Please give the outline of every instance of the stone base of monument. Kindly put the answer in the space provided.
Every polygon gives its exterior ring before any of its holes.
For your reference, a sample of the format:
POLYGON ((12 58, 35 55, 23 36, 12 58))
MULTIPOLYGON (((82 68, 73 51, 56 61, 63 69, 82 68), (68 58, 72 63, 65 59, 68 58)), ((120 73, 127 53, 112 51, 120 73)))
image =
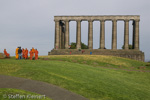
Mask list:
POLYGON ((79 50, 75 49, 61 49, 55 50, 57 49, 53 49, 53 50, 50 51, 52 52, 48 52, 48 55, 91 55, 89 54, 96 55, 101 55, 114 56, 128 58, 140 61, 144 61, 145 59, 144 60, 145 56, 144 58, 144 52, 137 50, 115 50, 99 49, 91 49, 93 50, 87 49, 83 49, 79 50))
POLYGON ((0 59, 2 59, 6 57, 3 53, 0 53, 0 59))

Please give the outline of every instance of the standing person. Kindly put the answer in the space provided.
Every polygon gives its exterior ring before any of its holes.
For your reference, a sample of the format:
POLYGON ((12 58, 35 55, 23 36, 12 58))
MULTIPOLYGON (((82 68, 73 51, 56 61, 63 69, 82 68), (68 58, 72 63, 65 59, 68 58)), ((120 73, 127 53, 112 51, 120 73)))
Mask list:
POLYGON ((22 58, 25 58, 25 51, 23 47, 22 50, 22 58))
POLYGON ((30 53, 30 60, 32 60, 33 56, 32 48, 29 53, 30 53))
POLYGON ((39 59, 38 58, 38 51, 39 50, 35 49, 35 60, 39 59))
POLYGON ((8 53, 7 53, 6 49, 4 49, 4 53, 6 56, 6 58, 10 58, 10 54, 8 53))
POLYGON ((16 50, 15 55, 16 53, 16 59, 20 58, 19 57, 18 52, 19 48, 17 46, 16 50))
POLYGON ((32 48, 33 58, 35 58, 35 53, 34 55, 35 51, 34 47, 32 47, 32 48))
POLYGON ((26 47, 25 52, 25 59, 29 58, 28 57, 28 51, 26 47))
POLYGON ((22 59, 22 50, 20 46, 18 50, 19 60, 22 59))

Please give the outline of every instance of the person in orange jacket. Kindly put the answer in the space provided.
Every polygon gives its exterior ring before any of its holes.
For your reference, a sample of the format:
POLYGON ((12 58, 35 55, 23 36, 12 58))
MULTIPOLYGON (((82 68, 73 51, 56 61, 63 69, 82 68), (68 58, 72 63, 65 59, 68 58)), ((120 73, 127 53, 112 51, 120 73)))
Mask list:
POLYGON ((25 59, 29 58, 28 57, 28 51, 26 47, 25 52, 25 59))
POLYGON ((17 46, 16 50, 15 55, 16 53, 16 59, 20 58, 19 57, 18 51, 19 49, 17 46))
POLYGON ((30 53, 30 60, 32 60, 33 56, 32 48, 29 53, 30 53))
POLYGON ((25 51, 23 47, 22 50, 22 58, 25 58, 25 51))
POLYGON ((35 53, 35 50, 33 46, 32 48, 32 52, 35 53))
POLYGON ((38 50, 36 48, 34 52, 35 52, 35 60, 39 59, 38 58, 38 50))
POLYGON ((10 58, 10 54, 8 53, 7 53, 6 49, 4 49, 4 53, 6 56, 6 58, 10 58))

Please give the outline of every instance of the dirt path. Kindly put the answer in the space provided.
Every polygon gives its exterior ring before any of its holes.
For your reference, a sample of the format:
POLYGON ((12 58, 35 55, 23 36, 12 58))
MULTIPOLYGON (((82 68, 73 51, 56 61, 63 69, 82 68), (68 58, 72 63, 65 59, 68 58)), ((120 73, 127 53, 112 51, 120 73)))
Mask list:
POLYGON ((15 77, 10 76, 0 75, 0 88, 11 88, 20 89, 24 90, 29 91, 43 95, 47 95, 45 96, 49 97, 54 100, 89 100, 77 94, 71 92, 62 88, 49 84, 44 82, 36 81, 28 79, 21 78, 15 77))

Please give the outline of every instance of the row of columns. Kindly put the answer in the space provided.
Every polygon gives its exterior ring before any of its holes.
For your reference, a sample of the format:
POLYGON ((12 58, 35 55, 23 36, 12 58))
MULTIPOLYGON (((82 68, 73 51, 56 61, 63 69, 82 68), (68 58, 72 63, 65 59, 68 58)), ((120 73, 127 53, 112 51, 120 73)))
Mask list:
MULTIPOLYGON (((62 34, 62 25, 61 27, 60 22, 59 20, 55 20, 55 49, 68 49, 69 43, 69 20, 66 20, 64 24, 65 24, 65 32, 66 33, 62 34)), ((139 50, 139 20, 134 20, 133 23, 133 49, 139 50)), ((117 49, 117 20, 112 20, 112 49, 115 50, 117 49)), ((125 24, 124 22, 124 49, 128 50, 129 48, 129 20, 124 20, 125 24)), ((89 20, 88 23, 88 45, 89 49, 93 49, 93 20, 89 20)), ((100 49, 105 49, 105 20, 101 20, 100 31, 100 49)), ((77 49, 81 49, 81 20, 77 20, 77 28, 76 47, 77 49)))

